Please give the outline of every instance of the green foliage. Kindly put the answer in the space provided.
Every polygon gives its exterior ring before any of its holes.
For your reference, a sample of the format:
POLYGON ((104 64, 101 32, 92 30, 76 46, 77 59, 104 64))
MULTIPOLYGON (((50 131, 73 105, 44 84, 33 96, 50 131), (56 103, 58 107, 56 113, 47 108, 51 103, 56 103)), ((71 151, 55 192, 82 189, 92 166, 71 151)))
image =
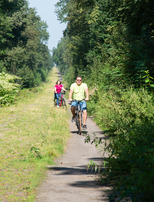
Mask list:
POLYGON ((99 166, 92 160, 92 162, 91 160, 87 166, 87 171, 90 169, 92 173, 93 169, 96 173, 98 171, 99 173, 100 169, 97 167, 99 166))
POLYGON ((145 76, 142 77, 144 80, 146 84, 147 84, 146 86, 146 88, 148 84, 149 89, 150 88, 154 88, 154 79, 152 76, 151 77, 148 69, 146 72, 145 70, 145 76))
POLYGON ((42 158, 40 150, 38 147, 32 146, 30 150, 30 152, 29 157, 32 158, 36 158, 41 159, 42 158))
MULTIPOLYGON (((110 74, 111 83, 115 84, 116 81, 123 85, 123 83, 132 84, 137 88, 146 84, 142 78, 145 71, 149 70, 150 75, 153 77, 153 33, 152 29, 153 21, 153 16, 151 8, 152 4, 152 0, 132 1, 123 1, 123 2, 111 0, 111 1, 94 0, 81 2, 72 0, 66 1, 61 0, 57 4, 57 12, 61 21, 67 21, 68 24, 64 37, 65 43, 61 42, 54 52, 60 53, 63 49, 63 54, 57 54, 59 57, 60 65, 65 73, 69 68, 74 67, 74 79, 77 74, 81 74, 84 78, 85 75, 91 76, 96 80, 98 75, 103 77, 104 70, 105 68, 110 74), (66 60, 66 53, 71 59, 66 60), (93 68, 96 73, 94 78, 94 71, 90 72, 93 68), (100 66, 96 66, 98 62, 100 66)), ((106 80, 102 80, 103 83, 106 87, 106 80)))
POLYGON ((3 72, 4 73, 0 73, 0 104, 1 106, 4 105, 11 103, 14 103, 15 100, 17 95, 18 94, 20 89, 20 85, 14 81, 18 81, 16 80, 20 81, 18 80, 22 79, 16 76, 7 74, 3 72))
POLYGON ((135 201, 150 201, 153 196, 152 175, 152 170, 154 162, 153 159, 153 140, 154 123, 153 119, 154 115, 154 102, 152 94, 149 94, 146 90, 142 89, 138 91, 131 88, 129 88, 125 91, 121 91, 120 89, 105 91, 99 90, 94 93, 90 102, 88 105, 88 108, 94 116, 96 121, 104 130, 108 134, 110 138, 110 142, 106 145, 106 149, 110 154, 108 161, 106 174, 111 181, 116 185, 116 190, 115 194, 120 193, 121 197, 131 197, 135 201))
POLYGON ((28 7, 28 3, 26 0, 10 1, 6 1, 2 0, 0 4, 0 23, 2 27, 0 31, 0 48, 1 46, 0 53, 0 72, 4 71, 8 73, 13 74, 22 78, 21 83, 22 88, 25 87, 27 88, 32 87, 39 85, 43 81, 45 81, 48 73, 52 66, 52 61, 51 57, 50 52, 46 44, 49 37, 47 30, 47 24, 41 20, 34 9, 28 7))

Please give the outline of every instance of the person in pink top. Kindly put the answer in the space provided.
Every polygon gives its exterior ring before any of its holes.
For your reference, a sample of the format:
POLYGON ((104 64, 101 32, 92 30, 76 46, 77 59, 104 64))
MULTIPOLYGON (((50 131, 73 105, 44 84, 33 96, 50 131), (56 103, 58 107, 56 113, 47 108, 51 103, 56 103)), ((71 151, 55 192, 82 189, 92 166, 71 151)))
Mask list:
POLYGON ((59 107, 59 98, 61 98, 61 90, 62 90, 66 91, 61 83, 62 82, 58 80, 56 83, 55 88, 55 96, 57 100, 57 107, 59 107))

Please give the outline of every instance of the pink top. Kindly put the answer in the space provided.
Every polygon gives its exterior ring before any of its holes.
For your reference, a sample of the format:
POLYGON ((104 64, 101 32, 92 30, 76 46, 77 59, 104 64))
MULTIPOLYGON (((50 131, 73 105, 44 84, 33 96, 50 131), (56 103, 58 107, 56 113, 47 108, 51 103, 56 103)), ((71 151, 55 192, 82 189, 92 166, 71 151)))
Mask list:
POLYGON ((63 85, 59 84, 61 85, 55 85, 56 90, 58 94, 61 93, 61 88, 62 90, 63 85))

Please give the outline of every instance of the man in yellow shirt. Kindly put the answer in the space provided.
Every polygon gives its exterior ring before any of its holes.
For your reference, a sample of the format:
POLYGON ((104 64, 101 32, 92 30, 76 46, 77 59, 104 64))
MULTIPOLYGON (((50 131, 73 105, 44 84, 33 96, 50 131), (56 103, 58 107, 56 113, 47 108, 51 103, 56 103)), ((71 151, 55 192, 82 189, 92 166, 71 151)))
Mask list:
POLYGON ((79 101, 83 100, 81 103, 81 108, 83 112, 83 129, 87 129, 86 123, 87 115, 87 110, 86 101, 90 100, 89 99, 89 93, 87 85, 88 84, 82 83, 82 78, 81 76, 77 76, 76 81, 76 83, 73 83, 70 88, 69 99, 69 101, 73 101, 72 102, 71 105, 71 110, 73 117, 72 116, 72 121, 74 120, 75 116, 75 107, 76 107, 78 103, 77 101, 79 101), (84 100, 82 99, 85 99, 85 102, 84 100), (74 101, 71 100, 76 100, 74 101))

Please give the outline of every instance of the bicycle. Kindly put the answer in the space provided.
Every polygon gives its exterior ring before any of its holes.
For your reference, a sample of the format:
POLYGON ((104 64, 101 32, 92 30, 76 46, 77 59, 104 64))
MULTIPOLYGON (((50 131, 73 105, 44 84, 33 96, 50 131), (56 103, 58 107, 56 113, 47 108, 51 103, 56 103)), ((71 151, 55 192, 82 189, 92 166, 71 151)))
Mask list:
POLYGON ((82 100, 78 101, 77 100, 73 100, 73 101, 77 101, 77 106, 76 108, 75 106, 75 115, 76 113, 75 117, 75 121, 79 134, 80 136, 82 131, 81 129, 83 124, 83 116, 80 104, 80 102, 84 101, 82 100))
POLYGON ((59 106, 61 106, 67 110, 67 107, 66 102, 64 97, 65 93, 64 91, 62 94, 61 92, 61 97, 59 106))
MULTIPOLYGON (((67 107, 66 102, 64 97, 65 93, 64 91, 62 94, 61 92, 61 97, 59 101, 59 106, 65 108, 67 111, 67 107)), ((57 102, 56 93, 54 93, 54 106, 57 106, 57 102)))

